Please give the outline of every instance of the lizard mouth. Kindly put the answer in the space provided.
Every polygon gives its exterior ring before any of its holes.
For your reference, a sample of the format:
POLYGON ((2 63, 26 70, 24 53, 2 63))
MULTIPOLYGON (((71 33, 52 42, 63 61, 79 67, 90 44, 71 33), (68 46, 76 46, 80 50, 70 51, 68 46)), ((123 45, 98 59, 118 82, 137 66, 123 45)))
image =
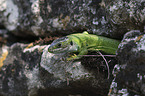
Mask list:
POLYGON ((60 48, 52 49, 54 48, 50 46, 48 49, 50 53, 58 54, 63 53, 64 53, 68 52, 69 48, 69 47, 64 48, 60 48))

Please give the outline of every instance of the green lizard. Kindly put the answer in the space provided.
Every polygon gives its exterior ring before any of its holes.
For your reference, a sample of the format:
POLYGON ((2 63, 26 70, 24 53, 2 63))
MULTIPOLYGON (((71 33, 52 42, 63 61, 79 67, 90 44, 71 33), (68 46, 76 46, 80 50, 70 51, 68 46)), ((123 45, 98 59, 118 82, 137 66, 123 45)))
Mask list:
POLYGON ((87 34, 89 33, 85 31, 86 32, 81 33, 71 34, 67 36, 63 37, 53 41, 51 45, 49 46, 48 51, 48 52, 56 54, 65 53, 67 52, 72 53, 78 53, 78 55, 74 55, 66 59, 69 60, 78 59, 82 57, 80 56, 87 54, 89 50, 90 51, 100 51, 104 52, 108 54, 116 54, 116 50, 118 49, 118 45, 120 44, 120 41, 104 37, 91 34, 87 34))

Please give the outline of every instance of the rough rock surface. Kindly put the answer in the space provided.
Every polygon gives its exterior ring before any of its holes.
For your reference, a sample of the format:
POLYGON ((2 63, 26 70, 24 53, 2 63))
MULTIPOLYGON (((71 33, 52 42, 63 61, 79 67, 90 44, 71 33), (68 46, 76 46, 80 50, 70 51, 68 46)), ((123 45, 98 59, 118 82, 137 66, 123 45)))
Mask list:
MULTIPOLYGON (((83 65, 83 62, 77 61, 63 61, 61 57, 65 56, 64 54, 60 55, 55 55, 47 52, 48 48, 48 45, 40 46, 37 45, 30 48, 27 48, 28 45, 20 43, 16 43, 9 47, 8 46, 2 47, 2 55, 0 59, 1 68, 0 73, 0 95, 5 96, 12 96, 10 95, 17 96, 27 96, 27 95, 31 96, 35 95, 36 96, 42 96, 40 95, 47 96, 59 96, 65 96, 63 95, 69 96, 67 95, 94 96, 99 95, 103 96, 107 95, 112 78, 111 74, 109 79, 107 79, 107 68, 105 68, 103 62, 102 63, 103 68, 102 69, 106 72, 100 71, 99 72, 99 68, 101 69, 101 67, 99 67, 99 63, 98 64, 95 60, 94 62, 87 65, 87 66, 83 65), (94 66, 91 65, 95 62, 94 66)), ((113 65, 116 61, 113 62, 108 64, 115 66, 113 65)), ((110 70, 114 67, 110 68, 110 70)), ((96 59, 98 58, 93 58, 96 59)))
MULTIPOLYGON (((1 12, 0 19, 0 23, 4 24, 5 27, 10 31, 17 35, 24 36, 30 35, 37 36, 43 36, 53 34, 57 34, 54 32, 59 32, 59 34, 69 34, 73 32, 85 30, 91 30, 95 32, 98 26, 103 24, 106 23, 105 18, 103 15, 104 14, 104 10, 100 7, 99 3, 101 3, 101 0, 66 0, 39 0, 27 0, 23 1, 13 0, 1 0, 0 3, 0 14, 1 12)), ((106 33, 104 32, 100 30, 100 31, 97 32, 101 32, 106 33)))
POLYGON ((123 95, 128 96, 144 96, 145 94, 145 59, 144 60, 145 56, 145 35, 143 34, 138 30, 133 30, 125 34, 124 38, 123 38, 122 42, 119 46, 117 57, 119 61, 119 64, 115 65, 115 67, 113 73, 115 77, 111 85, 109 96, 123 95))
POLYGON ((115 33, 113 34, 119 34, 117 35, 123 34, 131 30, 139 30, 143 32, 145 23, 145 0, 105 0, 105 4, 106 4, 105 8, 107 13, 106 16, 107 21, 112 25, 110 26, 113 33, 111 34, 115 33))
POLYGON ((0 65, 2 65, 0 71, 0 94, 3 96, 25 96, 29 94, 30 94, 31 89, 37 87, 35 86, 40 86, 39 83, 40 83, 39 78, 37 81, 38 70, 41 54, 41 52, 37 51, 36 52, 37 48, 33 48, 36 50, 33 52, 28 52, 30 51, 24 52, 23 53, 24 48, 28 46, 23 44, 17 43, 10 47, 6 46, 1 48, 2 52, 2 55, 0 59, 0 65))
MULTIPOLYGON (((94 70, 91 69, 91 64, 87 66, 92 70, 89 70, 82 62, 78 61, 65 61, 65 58, 68 56, 64 54, 60 55, 56 54, 57 55, 48 52, 48 45, 44 50, 42 55, 41 60, 40 66, 46 70, 45 72, 47 73, 44 73, 49 75, 50 76, 45 76, 45 79, 43 76, 43 82, 44 80, 47 85, 45 85, 45 88, 49 88, 50 90, 50 87, 58 89, 58 88, 61 89, 63 94, 71 94, 77 95, 78 94, 82 96, 84 95, 89 96, 89 95, 93 96, 100 95, 106 95, 108 88, 110 84, 110 80, 108 80, 106 74, 108 72, 102 73, 94 72, 98 69, 96 68, 92 66, 92 68, 94 68, 94 70), (102 90, 102 89, 106 90, 104 93, 102 90), (85 92, 81 92, 84 91, 85 89, 85 92), (51 81, 50 79, 51 77, 51 81), (104 86, 105 85, 107 86, 104 86), (66 89, 68 90, 65 90, 66 89), (64 90, 64 93, 63 92, 64 90)), ((93 62, 96 66, 97 66, 97 62, 93 62)))
POLYGON ((33 35, 34 36, 41 36, 61 34, 69 34, 75 32, 86 30, 90 32, 98 35, 102 35, 109 36, 115 38, 116 38, 121 35, 121 36, 128 31, 135 29, 138 30, 136 29, 143 31, 144 26, 145 22, 145 15, 144 0, 131 0, 127 1, 123 0, 90 0, 54 0, 29 0, 22 1, 14 0, 1 0, 0 3, 0 24, 3 24, 8 30, 13 32, 15 34, 21 36, 33 35))

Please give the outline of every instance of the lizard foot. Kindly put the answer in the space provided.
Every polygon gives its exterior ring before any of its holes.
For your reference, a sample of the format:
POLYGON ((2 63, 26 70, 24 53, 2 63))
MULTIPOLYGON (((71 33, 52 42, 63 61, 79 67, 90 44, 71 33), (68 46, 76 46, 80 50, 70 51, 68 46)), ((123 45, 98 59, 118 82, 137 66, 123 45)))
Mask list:
POLYGON ((79 58, 75 53, 74 55, 68 58, 67 57, 67 61, 74 60, 75 59, 79 59, 79 58))

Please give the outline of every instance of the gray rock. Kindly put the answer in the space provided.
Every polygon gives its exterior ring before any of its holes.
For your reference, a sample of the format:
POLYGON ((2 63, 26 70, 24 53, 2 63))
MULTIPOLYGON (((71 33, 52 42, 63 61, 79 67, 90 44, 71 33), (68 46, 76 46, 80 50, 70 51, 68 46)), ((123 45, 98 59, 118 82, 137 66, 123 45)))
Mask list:
MULTIPOLYGON (((82 66, 80 61, 75 62, 71 61, 66 61, 65 58, 68 58, 64 55, 66 54, 54 54, 50 53, 46 50, 48 50, 48 47, 46 47, 43 52, 41 62, 40 64, 41 66, 42 67, 49 72, 49 73, 54 75, 54 77, 59 79, 59 83, 67 82, 67 79, 75 81, 82 79, 89 78, 87 79, 92 78, 96 78, 89 72, 87 72, 89 71, 85 69, 83 65, 82 66), (64 61, 63 59, 64 57, 64 61)), ((57 81, 52 81, 53 83, 55 82, 57 83, 57 81)), ((59 85, 60 85, 62 84, 57 84, 59 85)))
MULTIPOLYGON (((41 52, 37 50, 39 49, 37 48, 32 48, 36 50, 31 52, 30 51, 22 52, 26 50, 26 49, 24 48, 28 46, 27 45, 18 43, 15 44, 14 44, 10 47, 7 46, 3 47, 2 48, 0 60, 1 61, 0 63, 1 67, 0 74, 0 94, 3 96, 27 96, 30 94, 32 95, 31 91, 43 87, 38 77, 39 75, 39 65, 41 54, 41 52)), ((33 94, 36 94, 34 93, 38 91, 34 91, 33 94)))
MULTIPOLYGON (((0 23, 4 24, 4 25, 8 30, 13 32, 15 34, 21 36, 33 35, 34 36, 44 36, 52 34, 57 34, 54 32, 59 31, 59 34, 69 34, 73 32, 81 31, 86 30, 92 30, 93 28, 93 32, 96 32, 97 27, 101 25, 106 23, 105 19, 103 15, 104 14, 104 10, 100 8, 99 2, 100 4, 100 0, 95 1, 89 0, 66 0, 51 0, 47 1, 43 0, 39 1, 40 0, 23 1, 11 0, 1 0, 0 3, 0 23)), ((102 34, 101 32, 105 33, 105 30, 104 32, 99 29, 98 34, 102 34)))
POLYGON ((145 20, 145 0, 105 0, 105 5, 107 6, 105 6, 107 14, 106 15, 107 20, 111 26, 113 33, 116 34, 120 35, 125 33, 131 30, 138 30, 142 31, 144 30, 145 20))
MULTIPOLYGON (((45 81, 47 82, 45 86, 46 88, 55 88, 56 91, 59 87, 62 90, 66 90, 63 88, 68 88, 70 89, 61 95, 63 95, 67 93, 72 94, 76 94, 79 92, 80 95, 84 95, 84 94, 88 96, 91 95, 91 96, 102 95, 102 92, 99 90, 103 88, 106 90, 109 87, 109 81, 112 79, 108 80, 107 79, 107 78, 103 80, 104 77, 103 74, 97 75, 94 71, 90 70, 89 70, 84 66, 80 60, 76 61, 66 61, 67 55, 69 54, 53 54, 48 52, 48 47, 50 46, 47 46, 44 50, 41 59, 41 64, 40 62, 41 67, 45 69, 46 70, 45 74, 49 74, 44 78, 43 76, 43 81, 45 81), (80 91, 85 90, 87 91, 83 93, 80 91), (99 86, 105 84, 107 86, 99 86), (94 90, 98 90, 99 91, 94 91, 94 90), (103 76, 100 76, 101 75, 103 76), (73 92, 75 93, 72 93, 73 92), (90 92, 92 93, 89 93, 90 92)), ((97 67, 96 63, 98 62, 94 62, 97 67)), ((50 92, 51 89, 49 89, 50 92)), ((104 92, 106 93, 108 91, 104 92)), ((97 69, 94 70, 96 71, 97 69)))
POLYGON ((143 34, 141 34, 141 32, 137 30, 133 30, 127 33, 126 33, 120 45, 119 46, 118 53, 117 57, 119 61, 119 64, 115 66, 113 73, 115 77, 115 78, 112 83, 111 86, 109 95, 111 96, 122 95, 141 96, 145 95, 145 90, 144 86, 145 78, 145 70, 144 72, 145 66, 145 54, 145 35, 143 34))
MULTIPOLYGON (((112 80, 111 75, 109 81, 107 78, 107 69, 101 60, 103 60, 104 59, 94 58, 92 58, 97 60, 90 60, 87 58, 81 59, 83 60, 71 61, 64 61, 68 54, 61 54, 57 55, 49 53, 47 50, 49 45, 45 45, 41 46, 37 45, 30 47, 32 48, 27 48, 28 44, 16 43, 9 47, 7 46, 3 46, 0 52, 1 52, 0 63, 0 95, 3 96, 17 96, 15 95, 22 96, 42 96, 40 95, 47 96, 62 96, 67 95, 65 96, 71 95, 94 96, 98 95, 102 96, 107 95, 111 81, 112 80), (90 61, 88 62, 85 61, 90 61)), ((113 67, 114 62, 108 64, 113 67)), ((110 66, 110 71, 112 69, 110 66)))
POLYGON ((8 30, 13 32, 15 35, 24 36, 30 35, 37 36, 44 36, 64 34, 70 34, 74 32, 81 32, 85 30, 90 31, 88 32, 93 33, 99 35, 109 36, 114 38, 118 38, 124 34, 125 33, 131 30, 139 30, 143 31, 144 26, 145 22, 145 17, 144 0, 132 0, 128 1, 120 0, 110 0, 112 1, 104 0, 66 0, 51 0, 47 1, 43 0, 39 1, 39 0, 24 1, 10 0, 1 0, 0 3, 0 24, 3 24, 8 30))

